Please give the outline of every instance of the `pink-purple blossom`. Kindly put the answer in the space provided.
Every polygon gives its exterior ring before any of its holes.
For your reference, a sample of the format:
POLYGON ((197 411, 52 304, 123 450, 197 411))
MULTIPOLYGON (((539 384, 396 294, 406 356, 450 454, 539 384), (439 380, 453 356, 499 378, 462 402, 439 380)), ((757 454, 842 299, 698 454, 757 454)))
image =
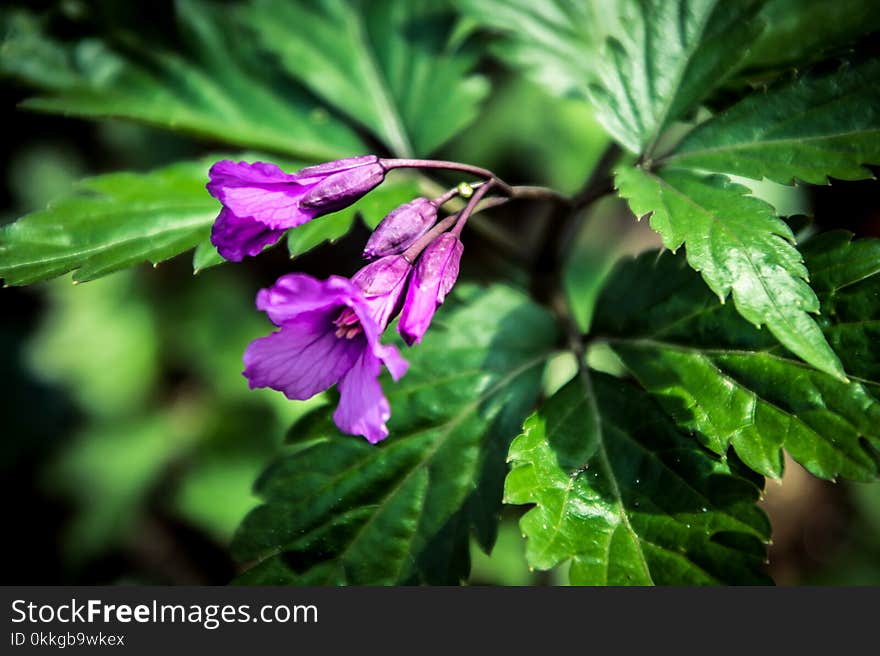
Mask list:
POLYGON ((368 155, 326 163, 302 169, 295 173, 287 173, 274 164, 262 162, 247 163, 224 160, 216 162, 210 169, 207 189, 223 206, 212 228, 211 240, 223 257, 233 261, 241 261, 244 257, 258 255, 265 246, 277 242, 286 230, 301 225, 318 217, 347 207, 384 181, 385 169, 376 156, 368 155))
POLYGON ((363 436, 373 444, 389 435, 386 423, 392 411, 377 379, 383 363, 396 381, 404 374, 408 365, 394 346, 381 344, 380 336, 386 325, 389 313, 396 307, 409 273, 409 264, 405 270, 390 262, 383 268, 375 267, 373 272, 361 276, 361 283, 367 283, 366 290, 356 280, 333 276, 322 282, 304 274, 283 275, 271 288, 260 290, 256 303, 280 329, 274 333, 251 342, 244 354, 245 374, 251 388, 268 387, 282 392, 290 399, 305 400, 337 383, 340 399, 333 419, 342 431, 363 436))

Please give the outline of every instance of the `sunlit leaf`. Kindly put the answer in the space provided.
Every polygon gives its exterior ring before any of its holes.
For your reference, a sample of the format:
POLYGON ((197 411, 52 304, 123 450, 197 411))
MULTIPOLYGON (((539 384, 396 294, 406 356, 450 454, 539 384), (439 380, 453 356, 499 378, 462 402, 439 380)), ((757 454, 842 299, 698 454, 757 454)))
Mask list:
POLYGON ((803 365, 764 333, 753 328, 729 307, 719 305, 681 258, 651 253, 621 265, 611 279, 597 310, 597 327, 633 374, 654 394, 683 428, 696 432, 705 445, 722 455, 731 443, 741 459, 758 472, 775 477, 782 475, 782 448, 814 475, 824 478, 842 477, 871 481, 878 476, 877 449, 880 445, 880 359, 878 321, 880 310, 880 242, 873 240, 851 242, 848 234, 837 231, 810 241, 804 249, 822 305, 821 325, 829 341, 838 348, 853 378, 849 384, 803 365), (635 284, 635 280, 652 280, 652 285, 635 284))
POLYGON ((616 176, 616 184, 637 217, 650 214, 651 227, 660 234, 666 247, 674 251, 685 245, 688 264, 702 274, 704 280, 722 302, 730 294, 739 313, 756 326, 764 325, 790 350, 817 368, 839 378, 844 378, 843 368, 810 313, 818 312, 819 304, 815 294, 806 282, 808 275, 790 229, 767 203, 746 195, 749 190, 720 176, 705 177, 682 171, 652 172, 637 168, 620 168, 616 176))
POLYGON ((506 503, 535 505, 520 521, 527 540, 527 557, 531 566, 545 570, 570 560, 569 578, 572 584, 607 585, 766 583, 768 578, 760 571, 770 530, 766 517, 755 505, 760 492, 755 482, 735 474, 727 463, 709 454, 665 418, 649 397, 631 385, 602 374, 584 372, 556 394, 526 421, 524 431, 510 446, 512 468, 505 485, 506 503))

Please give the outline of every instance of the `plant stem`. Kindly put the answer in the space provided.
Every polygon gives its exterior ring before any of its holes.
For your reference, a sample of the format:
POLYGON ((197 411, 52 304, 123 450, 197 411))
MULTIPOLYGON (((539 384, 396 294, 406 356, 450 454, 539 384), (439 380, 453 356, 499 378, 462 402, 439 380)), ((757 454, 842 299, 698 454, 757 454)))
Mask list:
POLYGON ((562 267, 569 249, 573 243, 581 221, 582 210, 613 190, 611 170, 621 155, 620 147, 613 142, 605 151, 579 192, 574 195, 568 205, 558 205, 551 214, 538 244, 534 258, 532 293, 537 300, 546 304, 553 302, 561 289, 562 281, 562 267))
POLYGON ((380 163, 386 171, 396 168, 407 168, 440 169, 468 173, 489 180, 493 180, 504 193, 508 195, 513 192, 511 186, 499 178, 491 171, 487 169, 457 162, 439 160, 394 158, 392 159, 381 159, 380 163))
POLYGON ((460 213, 457 222, 451 231, 458 239, 468 219, 474 211, 476 207, 485 194, 495 186, 494 178, 488 182, 477 190, 470 199, 468 203, 460 213))

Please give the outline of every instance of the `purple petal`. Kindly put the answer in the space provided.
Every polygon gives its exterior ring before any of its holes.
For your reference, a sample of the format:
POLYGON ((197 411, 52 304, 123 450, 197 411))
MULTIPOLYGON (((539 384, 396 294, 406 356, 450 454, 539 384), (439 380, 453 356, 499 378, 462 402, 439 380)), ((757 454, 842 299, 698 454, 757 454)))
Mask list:
POLYGON ((304 400, 328 388, 345 376, 366 349, 366 342, 363 337, 352 339, 339 338, 335 334, 335 327, 322 316, 308 314, 285 324, 279 331, 254 341, 247 347, 244 356, 245 369, 243 373, 248 379, 251 388, 267 387, 283 392, 288 399, 304 400))
POLYGON ((445 233, 432 242, 421 255, 417 264, 409 286, 398 326, 399 332, 408 345, 420 343, 430 324, 437 307, 444 302, 446 296, 454 285, 459 272, 459 264, 464 249, 459 239, 450 233, 445 233))
POLYGON ((373 354, 380 358, 395 381, 399 380, 405 374, 408 369, 409 363, 400 354, 397 348, 392 345, 379 345, 378 348, 373 348, 373 354))
MULTIPOLYGON (((303 314, 324 311, 331 315, 336 308, 340 311, 345 306, 351 306, 355 299, 361 298, 361 293, 358 287, 345 278, 334 276, 322 281, 305 274, 294 273, 281 276, 273 286, 259 291, 256 302, 258 309, 266 312, 272 322, 279 326, 303 314)), ((328 316, 326 321, 332 321, 336 316, 328 316)))
POLYGON ((274 230, 250 218, 242 218, 223 208, 212 226, 211 241, 217 248, 219 253, 228 260, 237 262, 242 260, 245 256, 254 256, 260 253, 265 246, 276 243, 284 233, 284 230, 274 230))
POLYGON ((259 162, 251 163, 223 160, 214 164, 209 171, 210 180, 206 187, 228 210, 239 217, 249 217, 274 229, 285 229, 301 225, 313 219, 317 213, 314 209, 300 208, 300 199, 315 185, 300 183, 296 175, 286 173, 274 164, 259 162))
POLYGON ((407 282, 412 267, 408 261, 400 255, 383 257, 367 265, 352 276, 351 280, 362 290, 371 317, 378 327, 381 333, 399 309, 399 302, 407 282))
POLYGON ((338 385, 340 396, 339 404, 333 416, 335 423, 344 432, 363 436, 371 443, 376 443, 388 436, 388 430, 386 424, 391 415, 390 407, 377 379, 381 369, 379 360, 369 352, 365 352, 342 378, 338 385))

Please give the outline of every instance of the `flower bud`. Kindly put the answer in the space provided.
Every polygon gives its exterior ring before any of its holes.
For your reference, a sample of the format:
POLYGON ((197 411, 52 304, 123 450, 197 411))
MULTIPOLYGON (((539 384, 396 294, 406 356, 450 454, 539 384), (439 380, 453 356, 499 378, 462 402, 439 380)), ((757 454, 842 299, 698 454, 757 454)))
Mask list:
POLYGON ((420 197, 398 207, 386 216, 379 224, 370 237, 362 255, 367 259, 401 253, 429 230, 436 221, 437 217, 437 207, 427 198, 420 197))
POLYGON ((351 281, 362 289, 371 317, 379 328, 381 333, 399 309, 399 302, 412 268, 409 262, 400 255, 391 255, 379 259, 365 266, 352 276, 351 281))
POLYGON ((430 324, 437 307, 442 304, 458 278, 460 261, 463 251, 463 243, 452 233, 444 233, 427 246, 417 261, 412 281, 409 286, 398 326, 398 330, 403 338, 410 346, 421 341, 430 324))
POLYGON ((301 207, 318 210, 322 213, 328 213, 347 207, 384 181, 385 171, 375 156, 364 156, 324 164, 303 169, 297 174, 306 185, 313 179, 317 182, 300 200, 301 207))

